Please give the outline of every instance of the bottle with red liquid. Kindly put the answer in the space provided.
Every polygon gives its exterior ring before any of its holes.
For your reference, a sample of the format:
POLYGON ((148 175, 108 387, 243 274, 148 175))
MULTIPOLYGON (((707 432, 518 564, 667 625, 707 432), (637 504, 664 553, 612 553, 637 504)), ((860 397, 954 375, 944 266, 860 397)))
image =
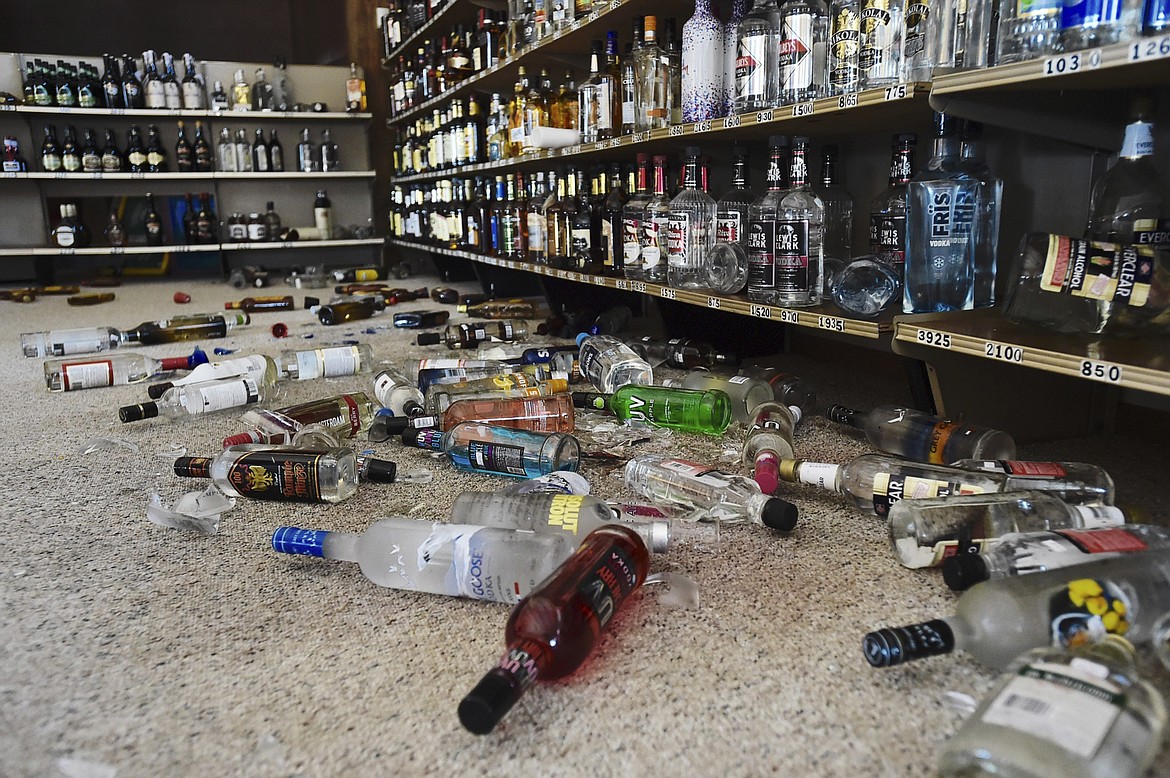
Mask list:
POLYGON ((459 721, 474 734, 488 734, 536 680, 554 680, 571 674, 581 666, 628 597, 643 584, 649 571, 650 557, 644 543, 633 529, 611 524, 594 530, 564 564, 514 608, 505 627, 507 650, 499 662, 458 705, 459 721))

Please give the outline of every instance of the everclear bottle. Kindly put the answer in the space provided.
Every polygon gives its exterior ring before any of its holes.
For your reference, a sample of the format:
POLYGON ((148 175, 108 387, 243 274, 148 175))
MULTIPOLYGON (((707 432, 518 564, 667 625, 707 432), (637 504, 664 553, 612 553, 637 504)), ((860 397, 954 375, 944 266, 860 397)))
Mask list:
POLYGON ((229 447, 214 457, 179 457, 172 466, 176 475, 187 477, 208 478, 227 496, 267 500, 315 503, 319 502, 336 503, 353 495, 357 489, 357 465, 354 450, 347 448, 311 449, 250 444, 229 447))
POLYGON ((861 8, 859 65, 862 87, 866 89, 895 84, 900 80, 902 71, 901 60, 903 45, 904 24, 901 0, 864 0, 861 8))
POLYGON ((801 416, 800 407, 786 405, 769 400, 756 406, 749 421, 749 428, 741 450, 741 458, 744 465, 752 466, 754 479, 764 494, 772 494, 777 488, 780 459, 791 459, 794 455, 793 431, 801 416))
POLYGON ((959 163, 960 146, 955 119, 936 112, 934 155, 926 168, 908 184, 907 245, 903 307, 904 313, 927 313, 972 309, 974 302, 974 270, 981 183, 961 170, 959 163))
POLYGON ((998 64, 1005 64, 1032 59, 1052 54, 1057 48, 1060 38, 1060 24, 1064 3, 1059 0, 1000 0, 1000 14, 998 36, 998 64))
POLYGON ((322 428, 336 438, 354 438, 369 427, 374 418, 375 405, 363 391, 335 396, 274 410, 250 409, 240 419, 249 427, 246 431, 225 437, 223 443, 225 447, 250 443, 265 444, 291 444, 297 432, 310 424, 322 428))
POLYGON ((890 543, 895 556, 902 565, 912 568, 939 566, 945 558, 959 554, 971 554, 994 545, 997 538, 1008 533, 1074 528, 1091 528, 1113 526, 1126 522, 1122 510, 1111 506, 1069 505, 1056 496, 1042 491, 1014 491, 1005 493, 964 495, 929 499, 904 500, 894 504, 889 511, 890 543))
POLYGON ((781 200, 784 196, 783 170, 787 159, 788 137, 774 135, 769 138, 770 160, 767 173, 767 192, 749 208, 747 240, 748 266, 747 297, 751 302, 774 303, 779 299, 776 284, 776 234, 781 200))
POLYGON ((900 280, 904 277, 907 202, 909 181, 914 177, 914 155, 918 137, 911 133, 895 135, 894 139, 888 189, 874 199, 870 208, 869 231, 869 250, 894 271, 900 280))
POLYGON ((963 649, 984 665, 995 668, 1007 668, 1015 657, 1026 650, 1047 646, 1067 648, 1095 642, 1111 634, 1122 636, 1137 644, 1150 640, 1153 624, 1170 610, 1170 550, 1152 550, 1039 573, 988 581, 971 588, 960 597, 953 616, 904 627, 882 629, 865 635, 864 644, 866 659, 875 667, 887 667, 963 649))
POLYGON ((1130 111, 1130 122, 1126 128, 1123 144, 1116 163, 1095 183, 1091 197, 1090 218, 1087 236, 1095 240, 1142 246, 1170 245, 1170 191, 1154 165, 1154 144, 1153 103, 1145 98, 1136 100, 1130 111))
POLYGON ((599 392, 610 393, 625 384, 654 385, 653 371, 649 363, 623 342, 610 335, 590 335, 583 333, 576 338, 579 348, 578 361, 581 373, 599 392))
POLYGON ((623 271, 626 278, 636 280, 643 278, 641 252, 641 242, 646 205, 651 197, 648 186, 648 176, 649 154, 639 153, 636 158, 636 184, 634 192, 622 209, 622 231, 623 271))
POLYGON ((789 170, 790 187, 783 195, 778 205, 775 237, 776 303, 788 307, 803 307, 819 305, 823 289, 823 241, 824 203, 809 187, 809 173, 806 160, 808 137, 798 136, 794 139, 789 170))
POLYGON ((670 286, 682 289, 706 290, 708 286, 708 273, 707 254, 714 243, 715 233, 716 203, 699 184, 699 147, 686 147, 683 171, 683 188, 670 203, 669 219, 667 229, 667 281, 670 286))
POLYGON ((659 283, 666 281, 667 274, 668 234, 671 201, 667 194, 666 173, 666 156, 656 155, 653 157, 654 173, 654 183, 653 194, 647 202, 643 211, 640 260, 640 271, 637 277, 650 282, 659 283))
POLYGON ((609 411, 624 421, 632 420, 659 427, 713 435, 723 435, 731 421, 731 401, 724 392, 716 390, 703 391, 679 388, 628 384, 618 388, 614 393, 572 392, 572 402, 576 407, 609 411))
POLYGON ((44 364, 44 371, 47 388, 51 391, 73 391, 91 388, 137 383, 164 372, 174 370, 188 370, 207 362, 207 355, 197 347, 191 356, 157 359, 142 354, 120 353, 101 358, 72 359, 68 358, 47 360, 44 364))
POLYGON ((374 360, 371 348, 367 343, 348 346, 332 347, 299 351, 282 351, 279 358, 279 367, 282 375, 295 380, 305 380, 355 375, 371 370, 374 360))
POLYGON ((119 419, 125 423, 161 416, 174 420, 201 415, 257 403, 265 399, 268 389, 250 376, 176 386, 167 390, 155 401, 119 408, 119 419))
POLYGON ((970 459, 991 459, 1010 460, 1015 457, 1016 447, 1012 438, 1006 432, 951 421, 934 415, 901 406, 883 405, 865 413, 837 405, 831 405, 824 414, 829 419, 864 431, 868 442, 877 449, 917 461, 941 464, 970 459))
POLYGON ((859 56, 861 39, 860 22, 861 0, 832 0, 829 11, 831 19, 829 42, 828 65, 828 85, 830 94, 844 94, 858 91, 861 87, 860 77, 859 56))
POLYGON ((1088 529, 1056 529, 1006 533, 976 552, 972 549, 946 558, 942 564, 943 579, 952 590, 963 591, 982 581, 1025 575, 1073 566, 1110 557, 1156 549, 1162 550, 1170 548, 1170 528, 1153 525, 1128 524, 1121 526, 1106 526, 1088 529))
POLYGON ((787 0, 780 5, 779 50, 778 64, 779 70, 779 104, 787 104, 816 99, 826 94, 826 65, 829 21, 827 4, 822 0, 787 0))
POLYGON ((526 596, 572 554, 577 545, 575 539, 567 535, 542 535, 505 529, 424 521, 396 517, 379 520, 361 534, 310 530, 291 527, 279 527, 272 537, 272 546, 277 552, 358 562, 364 575, 375 584, 391 588, 513 604, 526 596))
POLYGON ((446 452, 452 464, 459 470, 521 478, 532 478, 558 470, 577 471, 580 459, 580 447, 576 438, 566 433, 542 433, 494 426, 465 421, 444 432, 433 430, 406 430, 402 438, 404 445, 446 452))
POLYGON ((736 60, 734 106, 735 112, 755 111, 772 107, 778 103, 778 66, 777 59, 780 30, 780 14, 775 0, 759 0, 739 24, 736 60))
POLYGON ((1112 482, 1096 467, 1075 463, 1014 463, 1027 466, 1030 473, 1020 476, 938 465, 921 464, 879 454, 865 454, 843 465, 787 460, 781 460, 779 476, 783 481, 812 485, 847 496, 859 509, 887 517, 892 505, 901 500, 1013 491, 1022 489, 1039 490, 1054 494, 1066 502, 1081 504, 1092 503, 1098 504, 1112 501, 1112 482))
POLYGON ((964 127, 961 158, 959 169, 980 183, 980 210, 978 216, 979 223, 976 241, 974 264, 974 307, 992 307, 996 301, 995 295, 1000 218, 1002 200, 1003 180, 994 175, 986 163, 982 135, 982 127, 978 122, 968 121, 964 127))
POLYGON ((724 522, 749 521, 783 531, 794 529, 797 519, 797 508, 781 498, 767 496, 761 492, 756 482, 742 476, 726 473, 697 462, 673 458, 664 454, 649 454, 628 460, 624 473, 625 483, 632 491, 655 502, 700 512, 704 518, 714 518, 724 522))

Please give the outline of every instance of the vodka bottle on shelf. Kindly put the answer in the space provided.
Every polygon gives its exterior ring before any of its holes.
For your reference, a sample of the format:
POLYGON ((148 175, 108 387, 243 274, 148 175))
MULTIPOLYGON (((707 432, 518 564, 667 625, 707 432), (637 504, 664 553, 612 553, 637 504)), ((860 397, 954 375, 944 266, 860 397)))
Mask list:
POLYGON ((1154 549, 1170 549, 1170 529, 1155 525, 1127 524, 1122 526, 1106 526, 1088 529, 1068 529, 1034 530, 1003 534, 974 554, 968 551, 947 557, 941 565, 944 580, 952 590, 963 591, 983 581, 1025 575, 1078 565, 1104 558, 1154 549))
MULTIPOLYGON (((853 222, 855 206, 853 197, 839 179, 839 151, 836 145, 827 145, 822 148, 822 165, 819 183, 815 190, 824 204, 823 254, 827 267, 833 259, 842 267, 854 255, 852 247, 853 222)), ((825 276, 830 275, 826 267, 825 276)))
POLYGON ((991 459, 1010 460, 1015 457, 1016 449, 1013 439, 1006 432, 952 421, 934 415, 901 406, 883 405, 865 413, 834 404, 827 409, 825 415, 829 419, 864 431, 868 442, 877 449, 917 461, 938 464, 947 464, 964 459, 991 459))
POLYGON ((778 47, 780 32, 780 12, 775 0, 760 0, 740 22, 738 30, 734 94, 734 110, 738 113, 767 109, 777 104, 779 91, 778 80, 778 47))
POLYGON ((671 201, 667 191, 666 167, 667 161, 665 156, 655 155, 653 159, 653 193, 646 203, 643 212, 639 269, 637 277, 649 282, 664 283, 667 279, 667 267, 669 222, 671 201))
POLYGON ((635 128, 638 132, 666 128, 670 122, 669 83, 669 67, 664 50, 660 47, 658 35, 658 19, 654 16, 645 16, 644 21, 644 39, 642 45, 633 53, 635 70, 635 128))
MULTIPOLYGON (((936 6, 926 0, 911 0, 905 4, 902 64, 902 80, 909 82, 930 82, 932 78, 935 50, 932 18, 936 12, 936 6)), ((991 0, 991 2, 1010 2, 1013 0, 991 0)))
POLYGON ((1111 479, 1100 468, 1084 463, 1016 463, 1028 474, 1014 475, 974 469, 915 463, 879 454, 864 454, 843 465, 782 459, 779 474, 781 480, 815 486, 847 496, 860 510, 888 517, 892 505, 901 500, 1024 490, 1041 490, 1056 495, 1066 502, 1080 504, 1112 503, 1113 487, 1111 479))
POLYGON ((999 0, 1000 14, 998 32, 998 64, 1005 64, 1047 56, 1055 52, 1060 42, 1060 23, 1064 4, 1058 0, 1040 0, 1023 5, 1014 0, 999 0))
POLYGON ((248 444, 228 447, 214 457, 178 457, 173 466, 175 474, 184 477, 209 478, 227 496, 291 502, 334 503, 344 500, 356 493, 358 483, 356 456, 352 449, 345 447, 317 449, 248 444))
POLYGON ((669 218, 667 228, 667 281, 670 286, 683 289, 707 290, 709 272, 707 256, 714 242, 715 232, 716 203, 699 184, 699 147, 686 147, 683 171, 683 188, 670 203, 669 218))
POLYGON ((862 88, 868 89, 895 84, 901 79, 904 29, 903 6, 901 2, 891 2, 887 0, 864 0, 861 10, 859 64, 862 88))
POLYGON ((712 12, 710 0, 695 0, 695 12, 683 26, 682 37, 681 108, 682 120, 690 122, 708 120, 724 115, 724 50, 723 26, 712 12))
POLYGON ((746 243, 748 256, 747 294, 749 301, 760 303, 776 303, 779 299, 776 283, 776 243, 781 201, 784 197, 784 166, 787 160, 788 137, 774 135, 769 138, 770 160, 767 172, 767 192, 753 203, 750 209, 746 243))
POLYGON ((459 704, 458 713, 461 723, 473 734, 486 734, 490 732, 537 679, 558 679, 573 673, 587 659, 625 600, 642 585, 649 571, 649 556, 645 545, 633 530, 620 526, 601 527, 591 533, 557 571, 527 595, 511 613, 505 629, 506 652, 496 667, 489 671, 459 704), (604 606, 592 593, 600 590, 604 591, 604 606))
POLYGON ((783 193, 778 205, 774 247, 776 303, 788 307, 805 307, 820 304, 823 288, 823 237, 825 212, 824 203, 810 188, 807 161, 808 137, 798 136, 793 138, 789 172, 789 189, 783 193))
POLYGON ((44 371, 47 388, 51 391, 73 391, 91 388, 137 383, 170 370, 190 370, 207 361, 207 355, 197 347, 191 356, 156 359, 141 354, 120 353, 98 358, 62 358, 47 360, 44 364, 44 371))
POLYGON ((147 395, 152 399, 158 399, 172 387, 236 377, 248 377, 267 387, 273 386, 281 377, 280 368, 272 358, 265 355, 255 354, 197 365, 190 373, 169 381, 152 384, 147 387, 147 395))
POLYGON ((733 149, 732 188, 717 202, 716 227, 716 243, 735 243, 746 247, 750 207, 758 199, 749 184, 749 158, 747 146, 735 145, 733 149))
POLYGON ((641 241, 645 216, 645 207, 651 197, 648 180, 650 156, 645 153, 637 153, 636 158, 636 167, 635 188, 630 198, 622 208, 622 231, 621 242, 623 253, 623 273, 626 278, 636 280, 644 277, 642 272, 641 241))
POLYGON ((576 407, 609 411, 624 421, 630 420, 681 431, 717 435, 723 435, 731 421, 731 402, 725 393, 717 390, 694 390, 681 388, 627 384, 611 394, 588 392, 572 392, 572 402, 576 407))
POLYGON ((736 73, 738 53, 739 27, 751 5, 747 0, 731 0, 729 15, 723 29, 723 113, 729 115, 735 112, 736 92, 736 73))
POLYGON ((613 393, 617 388, 627 384, 650 385, 654 383, 652 367, 638 353, 621 341, 611 335, 589 335, 582 333, 577 339, 579 350, 578 360, 581 374, 600 392, 613 393))
POLYGON ((867 255, 853 258, 826 280, 828 296, 841 308, 859 317, 872 318, 897 305, 902 300, 902 280, 899 274, 876 255, 867 255))
POLYGON ((238 377, 172 387, 162 394, 157 400, 119 408, 119 418, 123 423, 127 423, 160 416, 173 420, 191 417, 258 403, 265 399, 269 389, 251 377, 238 377))
POLYGON ((315 425, 329 433, 335 438, 353 438, 368 429, 374 418, 376 405, 363 391, 334 396, 273 410, 251 409, 240 418, 249 427, 245 431, 225 437, 223 441, 224 447, 249 443, 266 444, 291 444, 297 432, 309 425, 315 425))
POLYGON ((1094 185, 1091 197, 1090 215, 1087 236, 1094 240, 1125 244, 1170 246, 1170 189, 1159 174, 1154 163, 1154 144, 1153 103, 1148 99, 1142 98, 1134 101, 1118 159, 1094 185))
POLYGON ((891 507, 889 517, 890 543, 895 556, 903 566, 914 568, 939 566, 945 558, 957 554, 969 554, 995 544, 996 539, 1008 533, 1073 528, 1106 527, 1124 523, 1125 516, 1121 509, 1110 506, 1069 505, 1054 495, 1040 491, 1015 491, 1003 493, 963 495, 929 499, 902 500, 891 507))
POLYGON ((797 520, 797 507, 780 498, 763 494, 756 482, 743 476, 726 473, 697 462, 673 458, 664 454, 650 454, 628 460, 624 473, 626 485, 635 493, 659 503, 701 512, 705 518, 715 518, 725 522, 749 521, 783 531, 793 530, 797 520))
POLYGON ((969 120, 964 126, 961 157, 959 168, 980 183, 980 207, 974 259, 974 307, 993 307, 996 301, 995 295, 1001 206, 1002 202, 1003 181, 990 170, 985 159, 981 124, 969 120))
POLYGON ((457 469, 484 474, 501 475, 518 478, 532 478, 558 470, 577 471, 580 460, 580 447, 576 438, 567 433, 543 433, 494 426, 473 422, 463 422, 446 431, 407 429, 401 438, 405 445, 446 452, 450 461, 457 469))
POLYGON ((828 52, 829 24, 828 8, 824 0, 785 0, 779 7, 780 24, 778 30, 779 103, 783 105, 815 99, 826 95, 826 60, 828 52))
POLYGON ((959 599, 953 616, 903 627, 881 629, 866 635, 862 646, 867 659, 874 667, 885 667, 962 650, 987 667, 1004 668, 1025 650, 1049 646, 1069 648, 1100 640, 1109 634, 1123 636, 1137 645, 1150 639, 1154 623, 1170 609, 1170 550, 1160 549, 1119 556, 1034 574, 986 581, 969 589, 959 599))
POLYGON ((859 59, 861 39, 861 16, 862 4, 861 0, 832 0, 829 6, 830 23, 829 32, 828 75, 828 89, 830 94, 844 94, 858 91, 861 87, 859 59))
POLYGON ((894 136, 893 149, 889 179, 889 187, 872 201, 870 208, 869 233, 869 250, 892 269, 900 280, 904 275, 908 183, 914 176, 914 157, 918 136, 910 133, 894 136))

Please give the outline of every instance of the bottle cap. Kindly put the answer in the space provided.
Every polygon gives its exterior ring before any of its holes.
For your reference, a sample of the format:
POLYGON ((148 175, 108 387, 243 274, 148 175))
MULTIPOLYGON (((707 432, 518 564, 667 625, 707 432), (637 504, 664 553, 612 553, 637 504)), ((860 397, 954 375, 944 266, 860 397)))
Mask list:
POLYGON ((261 443, 260 436, 250 431, 228 436, 223 439, 223 447, 225 448, 236 445, 255 443, 261 443))
POLYGON ((184 456, 176 458, 173 464, 173 470, 176 475, 186 477, 205 478, 210 477, 210 467, 212 460, 206 457, 196 457, 184 456))
POLYGON ((949 653, 955 649, 955 641, 953 631, 945 620, 937 619, 924 623, 902 627, 881 629, 867 634, 863 639, 863 651, 868 662, 875 667, 890 667, 921 658, 949 653))
POLYGON ((786 532, 790 531, 795 527, 798 517, 798 510, 795 505, 780 497, 772 497, 764 505, 761 511, 761 519, 764 525, 776 530, 786 532))
POLYGON ((401 417, 380 415, 375 418, 370 427, 367 434, 368 439, 373 442, 384 442, 395 436, 400 436, 411 426, 409 417, 401 417))
POLYGON ((825 417, 832 421, 861 429, 864 425, 864 415, 855 410, 842 405, 833 404, 829 406, 825 412, 825 417))
POLYGON ((560 393, 568 391, 568 382, 566 379, 558 378, 551 378, 546 381, 548 389, 553 393, 560 393))
POLYGON ((1120 508, 1112 506, 1089 506, 1079 505, 1071 507, 1081 518, 1083 528, 1097 528, 1118 526, 1126 523, 1125 512, 1120 508))
POLYGON ((289 332, 287 324, 277 322, 279 323, 272 324, 271 331, 272 335, 277 338, 282 338, 287 337, 289 332))
POLYGON ((474 734, 489 734, 523 694, 523 688, 502 671, 498 669, 492 669, 484 677, 460 703, 457 710, 460 721, 466 729, 474 734))
POLYGON ((360 473, 360 479, 376 483, 392 483, 396 480, 397 472, 397 465, 392 461, 370 457, 363 457, 360 473))
POLYGON ((591 336, 590 333, 582 332, 577 335, 575 340, 579 348, 585 339, 591 336))
POLYGON ((157 400, 159 398, 168 390, 175 385, 171 382, 162 382, 150 385, 147 388, 148 397, 153 400, 157 400))
POLYGON ((150 418, 154 418, 158 416, 158 407, 156 403, 151 402, 134 405, 121 407, 119 410, 119 417, 122 422, 126 423, 150 418))
POLYGON ((319 306, 321 301, 317 298, 312 296, 306 296, 304 299, 304 309, 309 309, 315 306, 319 306))
POLYGON ((606 410, 608 406, 608 399, 609 395, 593 392, 572 392, 571 395, 574 407, 579 408, 585 408, 599 410, 606 410))
POLYGON ((320 557, 324 557, 324 539, 330 534, 326 531, 309 530, 288 526, 281 526, 274 531, 271 542, 274 550, 281 553, 320 557))
POLYGON ((990 579, 988 567, 982 556, 978 554, 965 553, 946 558, 941 566, 944 580, 947 586, 954 591, 963 591, 980 582, 990 579))
POLYGON ((441 336, 437 333, 420 333, 417 337, 416 345, 436 345, 441 342, 441 336))
POLYGON ((773 451, 762 451, 756 456, 753 477, 764 494, 771 494, 777 489, 779 478, 779 459, 773 451))

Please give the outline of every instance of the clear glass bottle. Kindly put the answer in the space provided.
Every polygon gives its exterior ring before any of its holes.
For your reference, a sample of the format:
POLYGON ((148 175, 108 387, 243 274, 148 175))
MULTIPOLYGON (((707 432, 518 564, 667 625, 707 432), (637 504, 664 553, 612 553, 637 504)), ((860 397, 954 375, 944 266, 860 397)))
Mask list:
POLYGON ((738 28, 734 96, 734 110, 738 113, 766 109, 777 104, 779 91, 778 70, 778 47, 780 31, 780 13, 775 0, 759 0, 744 17, 738 28))
POLYGON ((690 389, 705 390, 720 390, 730 397, 733 418, 740 423, 747 423, 754 415, 756 407, 773 399, 772 389, 765 380, 744 375, 727 376, 705 370, 690 370, 680 379, 666 379, 662 384, 668 386, 679 386, 690 389))
POLYGON ((733 162, 732 171, 732 188, 721 197, 717 203, 716 224, 716 243, 736 243, 746 247, 750 206, 758 199, 749 184, 749 155, 747 147, 736 144, 732 151, 733 162))
POLYGON ((636 157, 636 167, 635 188, 630 198, 622 208, 622 232, 623 272, 626 279, 639 280, 644 277, 642 270, 641 244, 645 214, 645 208, 651 197, 648 182, 650 154, 638 153, 636 157))
POLYGON ((600 392, 611 394, 620 387, 629 384, 649 386, 654 384, 653 371, 649 363, 622 341, 611 335, 582 333, 576 338, 579 347, 578 362, 581 374, 600 392))
POLYGON ((980 207, 974 259, 974 276, 973 307, 994 307, 996 300, 996 285, 1000 216, 1003 188, 1003 180, 997 177, 987 165, 982 137, 982 124, 969 120, 964 126, 961 156, 959 169, 980 183, 980 207))
POLYGON ((281 376, 294 380, 305 380, 353 375, 370 371, 374 363, 374 359, 371 347, 367 344, 352 345, 321 348, 297 351, 293 350, 282 351, 278 359, 278 364, 281 376))
POLYGON ((630 459, 624 470, 625 484, 634 492, 659 504, 670 505, 699 513, 701 517, 728 523, 748 521, 782 531, 790 531, 796 526, 797 507, 780 498, 763 494, 756 482, 743 476, 727 473, 700 463, 671 457, 665 454, 649 454, 630 459))
POLYGON ((666 169, 667 161, 665 156, 656 155, 652 158, 654 180, 653 193, 646 203, 643 212, 640 257, 638 278, 655 283, 664 283, 667 275, 668 235, 670 210, 670 198, 667 192, 666 169))
POLYGON ((763 380, 771 386, 774 400, 786 406, 793 406, 799 409, 799 414, 794 413, 794 418, 797 422, 815 412, 817 405, 816 391, 810 382, 798 376, 788 373, 777 367, 750 364, 741 368, 738 374, 745 375, 763 380))
POLYGON ((236 445, 249 444, 291 444, 299 431, 310 425, 322 430, 337 439, 354 438, 369 428, 374 419, 376 404, 363 392, 351 392, 273 410, 251 409, 241 416, 241 421, 248 427, 245 431, 225 437, 223 443, 225 448, 236 445))
POLYGON ((1170 244, 1170 189, 1159 174, 1154 163, 1154 105, 1148 98, 1139 98, 1131 107, 1123 143, 1116 162, 1095 182, 1092 193, 1087 237, 1094 240, 1137 245, 1170 244))
POLYGON ((729 115, 735 112, 736 90, 736 72, 738 53, 739 27, 751 4, 748 0, 731 0, 730 7, 722 32, 723 44, 723 87, 722 91, 723 113, 729 115))
POLYGON ((916 463, 881 454, 864 454, 843 465, 789 460, 781 460, 780 480, 815 486, 847 496, 861 510, 887 517, 892 505, 901 500, 1033 489, 1055 494, 1066 502, 1078 504, 1098 504, 1112 501, 1112 481, 1099 468, 1081 463, 1030 463, 1035 474, 1019 475, 947 466, 916 463))
POLYGON ((119 408, 119 418, 123 423, 127 423, 160 416, 173 420, 178 420, 257 403, 265 399, 268 388, 251 377, 237 377, 226 379, 174 386, 166 391, 156 400, 119 408))
MULTIPOLYGON (((523 397, 548 396, 568 391, 568 383, 564 378, 542 379, 533 374, 522 372, 515 372, 478 379, 470 379, 452 383, 433 384, 426 389, 424 403, 425 414, 438 415, 445 413, 449 406, 457 401, 473 399, 501 399, 523 397)), ((408 402, 407 408, 412 408, 408 402)))
POLYGON ((827 83, 829 94, 842 94, 856 92, 861 88, 859 56, 861 40, 861 0, 832 0, 829 10, 830 22, 827 83))
POLYGON ((788 136, 773 135, 769 137, 770 158, 767 174, 767 191, 749 208, 748 219, 747 245, 748 263, 747 295, 750 302, 773 303, 779 301, 776 286, 776 234, 781 201, 784 195, 784 174, 788 157, 788 136))
POLYGON ((753 478, 764 494, 773 494, 778 485, 780 460, 794 457, 794 429, 802 415, 799 406, 787 406, 775 401, 766 401, 756 405, 748 422, 748 431, 741 448, 741 462, 753 469, 753 478))
POLYGON ((384 407, 393 411, 396 416, 416 416, 425 412, 425 399, 421 390, 399 371, 390 367, 385 367, 375 377, 373 383, 375 396, 384 407))
POLYGON ((626 384, 611 394, 588 392, 572 392, 572 402, 577 407, 611 412, 623 421, 636 421, 662 428, 713 435, 723 435, 731 421, 731 401, 724 392, 717 390, 695 390, 673 387, 626 384))
POLYGON ((49 391, 64 392, 93 388, 138 383, 167 371, 178 370, 189 370, 200 364, 207 362, 207 355, 197 347, 192 356, 156 359, 143 354, 119 353, 100 358, 62 358, 46 360, 44 366, 46 386, 49 391))
POLYGON ((249 378, 266 387, 272 387, 281 377, 276 361, 266 355, 254 354, 247 356, 215 361, 197 365, 187 374, 169 381, 154 383, 147 387, 147 395, 152 399, 158 399, 167 391, 173 387, 231 378, 249 378))
POLYGON ((786 0, 780 5, 779 50, 778 60, 779 72, 779 101, 781 105, 816 99, 826 95, 827 59, 829 44, 829 21, 828 8, 824 0, 786 0))
POLYGON ((1032 0, 1028 3, 1017 0, 999 0, 998 49, 997 64, 1005 64, 1047 56, 1055 52, 1060 42, 1060 23, 1064 4, 1059 0, 1032 0))
POLYGON ((444 432, 436 430, 408 430, 403 433, 403 443, 410 446, 446 452, 450 461, 457 469, 484 474, 501 475, 518 478, 532 478, 558 470, 577 471, 580 459, 580 447, 576 438, 567 433, 543 433, 500 427, 474 422, 463 422, 444 432))
POLYGON ((712 12, 710 0, 696 0, 694 13, 683 26, 682 37, 681 108, 682 120, 692 122, 712 119, 724 115, 724 52, 723 25, 712 12))
POLYGON ((908 185, 907 232, 903 313, 929 313, 972 309, 974 302, 975 248, 980 225, 980 182, 966 174, 960 167, 960 140, 956 120, 944 114, 935 113, 934 155, 924 170, 920 171, 908 185))
POLYGON ((823 291, 823 230, 825 214, 824 204, 809 186, 809 173, 806 157, 809 138, 797 135, 793 140, 789 172, 790 188, 783 193, 777 205, 774 247, 776 303, 786 307, 803 307, 819 305, 823 291))
POLYGON ((911 568, 934 567, 955 554, 973 554, 994 545, 997 538, 1008 533, 1075 528, 1093 528, 1114 526, 1125 523, 1125 516, 1121 509, 1110 506, 1070 505, 1048 492, 1024 490, 1000 493, 962 495, 925 499, 903 500, 892 505, 889 514, 889 539, 894 556, 903 566, 911 568))
POLYGON ((922 462, 945 464, 966 459, 997 460, 1013 460, 1016 453, 1016 446, 1010 435, 1001 431, 953 421, 935 415, 896 405, 881 405, 866 414, 840 405, 832 405, 825 412, 826 417, 833 421, 863 430, 869 443, 877 449, 922 462))
MULTIPOLYGON (((897 83, 901 79, 902 71, 901 59, 904 47, 903 38, 905 27, 901 0, 863 0, 861 8, 859 64, 862 89, 868 89, 886 86, 897 83)), ((971 5, 975 4, 976 0, 971 0, 971 5)))
POLYGON ((872 200, 870 208, 869 233, 869 250, 893 270, 900 281, 904 276, 908 182, 914 177, 914 157, 917 141, 917 135, 910 133, 894 136, 888 188, 872 200))
POLYGON ((842 266, 830 277, 826 278, 827 294, 837 306, 853 315, 864 318, 872 318, 899 305, 902 298, 902 281, 898 273, 877 256, 872 254, 854 258, 842 266))
POLYGON ((322 503, 337 503, 356 494, 358 483, 356 457, 352 448, 307 449, 256 444, 230 446, 214 457, 178 457, 172 466, 176 475, 185 477, 210 478, 217 488, 230 497, 295 502, 322 503))
POLYGON ((839 148, 835 145, 827 145, 822 148, 822 163, 819 184, 816 188, 816 192, 824 204, 824 230, 823 249, 826 265, 830 259, 836 260, 843 264, 854 256, 852 249, 853 221, 855 205, 853 197, 845 186, 840 183, 839 170, 839 148))
POLYGON ((658 21, 656 16, 646 16, 644 20, 644 42, 634 53, 635 79, 635 131, 639 132, 664 128, 670 123, 669 86, 669 69, 663 49, 659 46, 657 34, 658 21))
POLYGON ((231 109, 234 111, 248 111, 252 110, 251 90, 244 77, 244 70, 240 68, 235 71, 233 83, 231 89, 231 109))
POLYGON ((637 125, 637 71, 635 63, 634 51, 642 45, 644 38, 643 26, 645 17, 635 16, 633 22, 633 42, 626 44, 625 57, 621 64, 621 93, 620 97, 621 107, 621 134, 626 135, 635 132, 637 125))
POLYGON ((699 147, 689 146, 684 150, 683 189, 671 200, 667 228, 667 282, 670 286, 682 289, 707 290, 709 273, 707 255, 715 241, 716 203, 699 184, 699 147))
POLYGON ((476 422, 496 426, 545 433, 571 433, 575 428, 575 422, 572 398, 566 393, 518 397, 457 400, 451 403, 442 414, 414 419, 410 426, 421 427, 425 425, 434 426, 441 430, 447 430, 462 422, 476 422))

